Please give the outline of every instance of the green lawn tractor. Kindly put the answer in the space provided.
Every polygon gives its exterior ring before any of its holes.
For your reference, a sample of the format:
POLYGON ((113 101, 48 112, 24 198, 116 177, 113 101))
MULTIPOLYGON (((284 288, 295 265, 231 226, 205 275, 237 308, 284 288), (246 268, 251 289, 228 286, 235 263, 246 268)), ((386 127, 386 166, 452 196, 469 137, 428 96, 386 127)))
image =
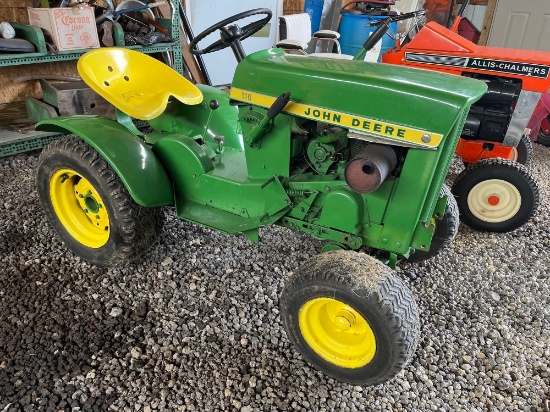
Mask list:
POLYGON ((443 185, 469 106, 482 96, 487 88, 483 82, 443 74, 380 64, 288 55, 276 48, 245 56, 240 41, 265 26, 272 18, 269 9, 257 9, 228 18, 195 37, 192 46, 219 29, 222 39, 194 53, 208 53, 230 46, 239 61, 229 95, 211 86, 195 85, 155 59, 128 49, 102 48, 88 52, 77 62, 82 79, 118 109, 117 121, 95 116, 61 117, 40 122, 37 130, 69 134, 45 147, 38 164, 37 187, 45 213, 63 242, 80 257, 94 264, 105 266, 123 263, 139 257, 161 231, 163 206, 174 206, 178 217, 229 234, 241 233, 253 242, 259 242, 259 228, 275 224, 307 233, 326 243, 321 254, 308 261, 289 278, 280 298, 280 315, 288 336, 307 361, 330 376, 357 385, 376 385, 394 377, 412 357, 419 334, 419 313, 409 289, 392 271, 399 259, 421 260, 434 255, 449 243, 457 230, 457 208, 443 185), (235 23, 243 18, 256 19, 241 28, 235 23), (147 122, 147 128, 136 128, 133 118, 147 122))

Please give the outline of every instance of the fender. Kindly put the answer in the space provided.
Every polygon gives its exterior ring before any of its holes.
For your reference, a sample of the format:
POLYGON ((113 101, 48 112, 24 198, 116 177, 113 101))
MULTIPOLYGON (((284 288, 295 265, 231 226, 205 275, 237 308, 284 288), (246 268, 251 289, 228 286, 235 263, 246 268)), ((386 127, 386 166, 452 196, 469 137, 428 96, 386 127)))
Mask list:
POLYGON ((113 120, 91 115, 74 115, 69 117, 61 117, 45 120, 37 123, 35 130, 59 133, 72 133, 78 135, 100 153, 118 175, 134 200, 140 205, 149 207, 175 204, 171 182, 161 164, 149 146, 140 140, 126 128, 113 120))

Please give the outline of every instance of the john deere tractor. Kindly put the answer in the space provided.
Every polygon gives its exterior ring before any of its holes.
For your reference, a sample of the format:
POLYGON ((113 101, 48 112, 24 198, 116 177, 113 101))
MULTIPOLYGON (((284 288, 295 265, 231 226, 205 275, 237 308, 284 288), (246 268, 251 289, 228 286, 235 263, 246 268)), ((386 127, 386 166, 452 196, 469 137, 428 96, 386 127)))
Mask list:
POLYGON ((276 48, 245 56, 240 41, 266 25, 272 17, 268 9, 255 9, 226 19, 198 35, 191 44, 197 55, 231 47, 239 61, 229 95, 211 86, 195 85, 159 61, 138 52, 117 48, 101 48, 86 53, 78 62, 79 72, 86 83, 118 108, 117 120, 85 115, 57 118, 40 122, 36 129, 70 134, 46 146, 40 158, 37 174, 37 189, 45 212, 57 234, 74 253, 96 265, 115 265, 140 257, 160 232, 162 206, 175 206, 175 212, 182 219, 229 234, 243 233, 251 242, 259 242, 259 228, 275 224, 304 232, 325 243, 322 253, 308 261, 289 278, 281 297, 280 315, 288 336, 307 361, 330 376, 353 384, 376 385, 394 377, 412 357, 419 334, 419 314, 410 290, 392 271, 399 259, 421 260, 434 255, 452 240, 457 226, 456 205, 443 185, 469 107, 485 93, 485 83, 455 76, 387 65, 290 55, 276 48), (201 50, 194 45, 219 29, 222 38, 201 50), (134 119, 146 120, 148 129, 136 128, 134 119), (235 22, 250 17, 256 20, 241 27, 235 22))

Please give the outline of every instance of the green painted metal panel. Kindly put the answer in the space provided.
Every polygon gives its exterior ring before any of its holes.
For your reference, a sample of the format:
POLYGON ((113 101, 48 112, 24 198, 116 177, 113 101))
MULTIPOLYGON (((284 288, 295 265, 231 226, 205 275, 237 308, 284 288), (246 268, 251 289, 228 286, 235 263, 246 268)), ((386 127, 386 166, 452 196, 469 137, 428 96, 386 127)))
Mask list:
MULTIPOLYGON (((246 160, 248 172, 251 179, 263 179, 268 178, 274 175, 288 177, 289 175, 291 144, 291 131, 292 117, 281 114, 274 119, 274 124, 271 130, 267 133, 257 142, 251 146, 245 143, 246 160)), ((250 111, 248 107, 242 107, 240 110, 240 119, 242 127, 243 136, 246 142, 249 131, 254 129, 257 124, 256 120, 247 121, 247 119, 255 119, 257 115, 261 120, 265 115, 265 110, 259 109, 250 111)))
POLYGON ((328 240, 345 246, 351 249, 356 250, 360 249, 362 245, 361 237, 357 236, 338 230, 333 229, 328 227, 307 222, 297 219, 295 219, 285 216, 277 224, 286 227, 304 232, 319 240, 328 240))
POLYGON ((224 146, 239 149, 244 147, 238 124, 238 111, 237 107, 230 105, 228 95, 216 88, 204 85, 197 85, 204 97, 202 104, 189 106, 176 100, 172 100, 163 114, 148 122, 154 130, 169 133, 176 133, 192 137, 198 135, 202 136, 205 140, 213 145, 217 146, 217 143, 213 140, 214 136, 224 136, 224 146), (212 110, 209 103, 213 100, 217 100, 219 107, 212 110))
POLYGON ((373 239, 369 242, 371 246, 403 254, 407 252, 413 235, 431 187, 437 164, 442 151, 429 151, 418 149, 410 149, 405 160, 400 176, 396 181, 396 185, 382 223, 384 227, 379 239, 373 239), (377 241, 371 244, 373 240, 377 241))
POLYGON ((38 121, 45 119, 49 119, 53 118, 58 117, 58 114, 53 106, 49 105, 49 104, 37 99, 29 97, 25 97, 25 105, 28 115, 31 120, 38 121))
POLYGON ((178 135, 167 135, 157 141, 153 147, 153 151, 169 174, 173 184, 173 189, 175 193, 176 205, 180 206, 185 203, 185 199, 193 199, 196 192, 195 182, 197 177, 213 169, 214 167, 212 162, 203 148, 194 140, 186 136, 178 135))
POLYGON ((278 178, 272 176, 262 179, 250 179, 248 175, 244 150, 226 147, 223 153, 209 157, 202 147, 194 140, 185 136, 174 135, 160 138, 152 148, 167 170, 171 172, 176 198, 176 206, 179 216, 228 233, 253 229, 273 222, 272 218, 284 210, 289 209, 288 197, 278 178))
POLYGON ((432 217, 435 207, 435 206, 439 199, 440 192, 447 174, 465 121, 469 110, 469 108, 465 108, 456 121, 444 145, 441 149, 441 160, 438 164, 430 190, 427 201, 425 203, 421 215, 420 220, 426 222, 432 217))
POLYGON ((169 205, 174 203, 172 185, 163 167, 152 151, 150 147, 141 141, 123 126, 112 120, 96 116, 84 115, 76 115, 68 117, 61 117, 40 122, 36 126, 36 130, 59 133, 73 133, 79 136, 96 149, 111 166, 120 177, 133 199, 139 204, 145 206, 152 206, 169 205))
POLYGON ((258 243, 259 239, 259 228, 273 224, 280 220, 288 212, 288 207, 270 216, 254 218, 244 218, 228 212, 195 202, 190 201, 178 209, 178 216, 183 219, 191 221, 216 230, 229 234, 243 233, 251 242, 258 243))
MULTIPOLYGON (((194 179, 194 188, 191 199, 192 203, 206 205, 209 214, 218 213, 226 217, 222 219, 204 219, 202 223, 228 233, 241 232, 273 223, 290 210, 289 201, 285 191, 276 177, 262 181, 255 180, 251 181, 239 182, 228 180, 226 176, 217 176, 211 173, 206 173, 194 179)), ((192 220, 188 215, 189 197, 182 201, 178 197, 177 202, 177 210, 180 217, 192 220)))
POLYGON ((285 92, 292 92, 291 102, 325 108, 327 111, 319 111, 318 119, 330 123, 337 123, 331 110, 358 116, 362 116, 411 128, 447 135, 454 123, 457 113, 478 99, 486 90, 486 84, 457 76, 452 77, 441 73, 359 61, 305 57, 286 54, 280 49, 271 49, 248 55, 237 67, 232 86, 236 92, 230 95, 239 101, 256 100, 254 95, 246 94, 247 91, 275 97, 285 92))
MULTIPOLYGON (((297 176, 291 176, 290 180, 283 183, 295 205, 298 205, 300 200, 312 193, 316 194, 315 200, 313 201, 311 207, 319 209, 325 206, 326 196, 333 192, 352 192, 344 180, 338 179, 336 175, 324 175, 302 174, 297 176)), ((370 225, 380 223, 383 221, 385 210, 386 210, 395 181, 390 179, 382 183, 379 189, 372 193, 368 194, 359 194, 354 192, 353 201, 357 203, 357 210, 365 212, 361 222, 362 225, 370 225), (362 201, 359 205, 359 197, 362 201)), ((337 211, 335 207, 331 207, 329 202, 329 206, 334 212, 344 216, 344 210, 337 211)), ((292 216, 296 217, 305 213, 292 210, 292 216)), ((345 226, 353 228, 355 224, 346 223, 345 226)), ((351 211, 356 207, 348 205, 351 211)), ((324 216, 325 221, 330 218, 324 216)), ((352 201, 351 196, 347 201, 352 201)))
POLYGON ((322 211, 318 223, 321 225, 333 228, 337 228, 342 231, 355 234, 360 234, 363 224, 368 224, 368 214, 365 214, 364 201, 360 195, 347 186, 343 186, 334 189, 327 193, 324 201, 322 211))
MULTIPOLYGON (((239 182, 227 179, 227 176, 223 176, 211 174, 203 174, 197 181, 197 191, 205 202, 215 208, 223 210, 243 216, 247 216, 254 219, 271 216, 289 206, 288 196, 276 177, 260 180, 248 180, 244 182, 239 182)), ((199 196, 197 193, 193 193, 195 198, 199 196)))
MULTIPOLYGON (((396 182, 396 186, 383 221, 384 227, 378 239, 369 238, 369 246, 389 250, 401 254, 406 254, 413 241, 413 236, 421 237, 418 230, 425 230, 429 233, 433 232, 433 228, 428 227, 438 200, 440 192, 464 122, 466 109, 457 118, 451 130, 438 151, 429 151, 418 149, 409 149, 399 178, 396 182)), ((426 245, 426 239, 421 242, 426 245)))

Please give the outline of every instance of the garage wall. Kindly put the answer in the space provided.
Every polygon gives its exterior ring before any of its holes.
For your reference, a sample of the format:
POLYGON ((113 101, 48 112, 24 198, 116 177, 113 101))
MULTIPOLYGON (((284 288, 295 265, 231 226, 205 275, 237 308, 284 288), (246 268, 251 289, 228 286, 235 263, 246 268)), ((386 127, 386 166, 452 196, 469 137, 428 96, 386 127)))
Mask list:
POLYGON ((283 15, 303 13, 305 2, 305 0, 284 0, 283 7, 283 15))

